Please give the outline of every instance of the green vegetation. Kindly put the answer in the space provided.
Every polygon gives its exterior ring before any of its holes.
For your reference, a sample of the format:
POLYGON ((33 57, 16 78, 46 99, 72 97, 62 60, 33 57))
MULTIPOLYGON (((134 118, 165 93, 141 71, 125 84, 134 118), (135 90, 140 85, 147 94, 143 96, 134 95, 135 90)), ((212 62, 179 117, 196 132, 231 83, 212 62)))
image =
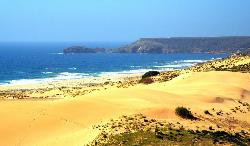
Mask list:
POLYGON ((141 81, 140 79, 139 83, 148 84, 150 84, 154 82, 154 80, 150 77, 156 76, 160 74, 160 72, 156 71, 150 71, 148 72, 147 72, 143 75, 141 81))
MULTIPOLYGON (((98 128, 101 132, 99 136, 87 146, 152 146, 167 146, 171 145, 186 146, 191 145, 198 146, 202 145, 206 146, 221 145, 235 145, 246 146, 250 145, 250 136, 248 131, 244 130, 238 131, 230 130, 228 131, 225 125, 225 129, 220 126, 216 125, 207 125, 200 128, 197 126, 194 128, 185 127, 184 125, 179 122, 169 122, 161 120, 153 119, 149 118, 142 114, 138 114, 130 116, 123 116, 117 120, 113 120, 109 123, 102 125, 95 126, 95 128, 98 128)), ((184 107, 177 107, 175 111, 177 115, 185 119, 184 121, 194 124, 201 122, 205 119, 202 116, 195 117, 189 109, 184 107), (196 120, 200 117, 198 121, 187 121, 190 120, 196 120)), ((241 101, 237 101, 243 106, 248 107, 249 104, 241 101)), ((213 116, 208 110, 204 110, 204 114, 213 116)), ((219 115, 223 115, 223 111, 219 110, 219 115)), ((211 110, 215 111, 214 108, 211 110)), ((217 115, 215 114, 213 117, 217 115)))
POLYGON ((169 130, 156 130, 155 132, 149 131, 139 131, 127 133, 124 133, 116 135, 111 136, 108 141, 104 144, 100 144, 96 143, 96 145, 105 146, 118 146, 116 145, 125 146, 149 146, 147 145, 156 146, 160 145, 162 146, 177 145, 181 146, 194 145, 202 145, 211 146, 216 144, 229 145, 237 145, 246 146, 250 144, 250 139, 246 137, 242 133, 230 134, 226 132, 222 131, 218 131, 214 132, 204 130, 200 131, 186 130, 178 130, 170 129, 172 130, 167 129, 169 130))
POLYGON ((231 67, 223 66, 224 65, 215 68, 215 67, 213 68, 217 71, 225 71, 238 72, 249 73, 250 71, 250 63, 246 63, 248 64, 244 64, 236 66, 231 67))
POLYGON ((199 118, 194 117, 191 111, 184 107, 177 107, 175 110, 176 114, 181 117, 187 119, 193 120, 197 120, 199 118))
POLYGON ((144 79, 149 77, 156 76, 160 74, 160 72, 156 71, 149 71, 145 73, 142 77, 142 79, 144 79))
POLYGON ((139 83, 148 84, 150 84, 154 82, 154 80, 152 78, 148 77, 146 78, 144 78, 139 81, 139 83))
POLYGON ((205 110, 204 113, 208 115, 213 115, 207 110, 205 110))

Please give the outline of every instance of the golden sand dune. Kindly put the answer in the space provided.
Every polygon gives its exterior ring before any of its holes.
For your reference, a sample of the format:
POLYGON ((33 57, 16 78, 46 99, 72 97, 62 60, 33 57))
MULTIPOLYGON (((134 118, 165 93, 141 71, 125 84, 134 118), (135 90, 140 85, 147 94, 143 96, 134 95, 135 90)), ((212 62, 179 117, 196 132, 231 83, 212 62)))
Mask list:
MULTIPOLYGON (((127 115, 131 114, 142 113, 148 116, 175 121, 182 120, 174 114, 174 109, 178 106, 190 107, 192 111, 198 114, 202 114, 204 110, 209 110, 213 108, 225 112, 230 112, 230 109, 236 106, 238 100, 250 102, 250 73, 224 72, 201 72, 199 73, 189 73, 181 75, 168 82, 156 83, 148 85, 138 85, 127 88, 121 88, 111 87, 106 90, 95 91, 89 94, 76 96, 75 98, 70 98, 54 100, 4 100, 0 101, 0 114, 1 118, 0 125, 0 139, 1 145, 8 146, 16 145, 27 146, 31 146, 36 145, 41 146, 45 145, 54 146, 76 146, 83 145, 91 141, 98 134, 97 130, 92 129, 92 125, 98 124, 106 121, 112 118, 116 118, 122 115, 127 115)), ((250 112, 244 113, 231 114, 237 119, 246 123, 250 124, 250 112)), ((212 122, 210 120, 199 123, 201 124, 212 122)), ((183 122, 188 124, 188 122, 183 122)))

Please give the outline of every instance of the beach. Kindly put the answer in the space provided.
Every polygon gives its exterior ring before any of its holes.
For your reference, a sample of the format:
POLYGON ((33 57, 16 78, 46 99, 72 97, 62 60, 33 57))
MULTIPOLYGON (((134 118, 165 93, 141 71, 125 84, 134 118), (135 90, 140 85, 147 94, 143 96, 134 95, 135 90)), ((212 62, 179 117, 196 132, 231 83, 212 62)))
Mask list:
POLYGON ((102 0, 78 0, 74 1, 54 0, 35 1, 29 0, 0 0, 0 131, 0 146, 250 146, 250 31, 249 27, 250 19, 250 0, 241 1, 215 0, 200 1, 196 0, 102 0))
POLYGON ((114 76, 90 78, 55 82, 40 84, 17 85, 3 86, 0 87, 0 114, 1 118, 0 127, 1 132, 0 137, 1 145, 22 145, 29 146, 37 145, 41 146, 50 145, 56 146, 69 145, 75 146, 88 144, 94 140, 102 131, 98 128, 92 128, 96 125, 101 125, 125 115, 129 115, 142 114, 150 118, 162 120, 169 123, 180 123, 187 129, 207 130, 211 126, 216 130, 220 130, 232 132, 238 132, 244 130, 250 134, 250 107, 241 105, 250 102, 250 73, 247 69, 250 62, 249 56, 242 57, 234 57, 221 60, 216 60, 185 69, 167 72, 163 72, 159 75, 151 78, 155 81, 151 84, 144 84, 138 83, 141 78, 141 74, 115 77, 114 76), (183 119, 175 114, 175 107, 184 106, 189 108, 197 116, 203 120, 196 122, 183 119), (206 109, 214 115, 210 117, 204 113, 206 109))

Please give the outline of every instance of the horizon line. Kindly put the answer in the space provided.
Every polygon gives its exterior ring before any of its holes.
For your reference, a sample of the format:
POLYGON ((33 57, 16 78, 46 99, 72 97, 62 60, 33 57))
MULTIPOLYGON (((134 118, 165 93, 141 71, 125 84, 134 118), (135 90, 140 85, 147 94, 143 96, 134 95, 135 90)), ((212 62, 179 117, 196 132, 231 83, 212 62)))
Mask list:
POLYGON ((0 43, 128 43, 143 39, 163 39, 180 38, 231 38, 235 37, 240 38, 245 38, 250 37, 250 35, 226 35, 224 36, 180 36, 164 37, 143 37, 133 40, 123 40, 125 41, 118 40, 120 41, 116 40, 113 41, 109 40, 104 41, 106 40, 100 41, 101 40, 93 41, 89 41, 91 40, 87 41, 88 40, 84 41, 0 41, 0 43))

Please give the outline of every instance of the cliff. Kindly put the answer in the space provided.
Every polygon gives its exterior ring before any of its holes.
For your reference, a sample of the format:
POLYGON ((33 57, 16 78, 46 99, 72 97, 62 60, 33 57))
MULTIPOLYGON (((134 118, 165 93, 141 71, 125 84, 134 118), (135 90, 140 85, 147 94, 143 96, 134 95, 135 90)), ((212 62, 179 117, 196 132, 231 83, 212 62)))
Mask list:
POLYGON ((234 53, 239 51, 243 53, 249 53, 250 51, 250 37, 242 36, 243 37, 237 36, 239 37, 184 37, 162 38, 143 38, 129 45, 116 49, 113 50, 114 53, 234 53))

